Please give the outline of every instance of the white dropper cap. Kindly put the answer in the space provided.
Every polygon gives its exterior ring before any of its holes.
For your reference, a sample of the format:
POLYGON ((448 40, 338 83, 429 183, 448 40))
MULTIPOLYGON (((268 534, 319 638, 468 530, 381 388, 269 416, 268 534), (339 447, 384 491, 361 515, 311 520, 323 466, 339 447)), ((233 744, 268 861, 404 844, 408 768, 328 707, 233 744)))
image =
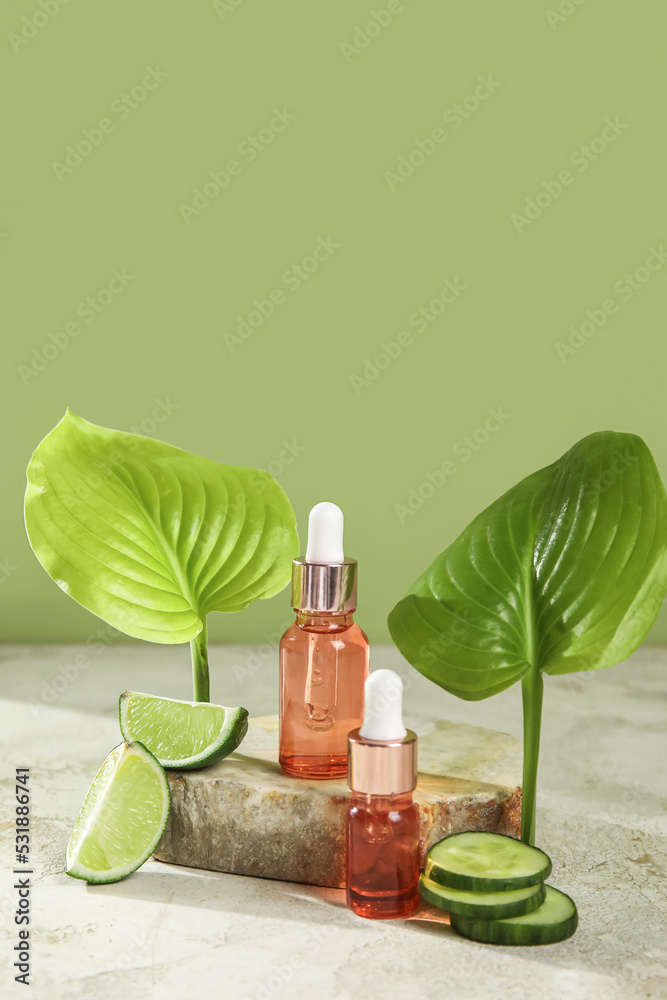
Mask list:
POLYGON ((378 741, 395 741, 404 739, 407 733, 402 716, 402 705, 403 683, 398 674, 388 669, 381 669, 371 673, 365 683, 365 704, 364 719, 358 735, 363 739, 378 741))
POLYGON ((308 529, 308 542, 305 560, 309 563, 330 563, 339 564, 345 561, 343 545, 343 514, 341 510, 336 504, 329 502, 320 502, 310 510, 308 529))
POLYGON ((295 610, 315 614, 347 614, 356 610, 356 599, 357 561, 351 558, 345 558, 343 544, 343 514, 338 506, 330 502, 321 502, 313 507, 309 516, 308 541, 306 555, 292 560, 292 606, 295 610))
POLYGON ((405 729, 402 719, 402 702, 403 684, 400 677, 392 670, 383 669, 372 672, 365 682, 365 713, 362 727, 351 731, 348 735, 348 783, 351 790, 366 795, 389 795, 402 794, 414 790, 417 784, 417 736, 413 731, 405 729))

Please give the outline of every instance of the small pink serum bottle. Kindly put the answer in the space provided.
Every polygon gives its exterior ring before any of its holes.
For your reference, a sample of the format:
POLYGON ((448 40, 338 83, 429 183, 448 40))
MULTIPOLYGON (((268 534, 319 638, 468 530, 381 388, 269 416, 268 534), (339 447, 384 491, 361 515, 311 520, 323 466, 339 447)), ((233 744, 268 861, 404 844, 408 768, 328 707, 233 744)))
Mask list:
POLYGON ((363 722, 364 686, 369 670, 369 643, 365 634, 353 620, 357 589, 357 561, 343 556, 343 513, 334 503, 324 502, 316 505, 310 513, 306 556, 293 560, 292 605, 296 612, 296 621, 282 636, 280 647, 279 762, 285 772, 296 777, 316 779, 332 779, 346 777, 348 763, 347 734, 363 722))
POLYGON ((347 905, 360 916, 373 919, 405 918, 414 913, 419 907, 419 811, 413 800, 413 791, 417 783, 417 736, 413 731, 405 729, 402 719, 402 681, 394 671, 384 669, 372 672, 365 684, 365 711, 363 725, 349 734, 349 762, 348 783, 353 795, 346 820, 346 879, 347 905))

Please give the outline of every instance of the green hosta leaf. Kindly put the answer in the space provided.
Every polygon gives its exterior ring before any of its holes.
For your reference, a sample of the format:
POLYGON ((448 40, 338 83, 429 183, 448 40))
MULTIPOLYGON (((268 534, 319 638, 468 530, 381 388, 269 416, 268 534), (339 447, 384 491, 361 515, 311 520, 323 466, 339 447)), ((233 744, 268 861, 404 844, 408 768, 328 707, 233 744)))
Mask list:
POLYGON ((211 611, 238 611, 257 599, 268 598, 280 591, 290 580, 292 558, 299 552, 294 515, 284 492, 270 474, 251 468, 222 465, 152 439, 98 427, 69 412, 35 450, 29 465, 25 507, 26 525, 31 546, 46 571, 70 597, 118 629, 137 638, 166 643, 187 642, 202 631, 205 615, 211 611))
POLYGON ((488 697, 522 679, 532 667, 554 675, 609 666, 627 657, 641 644, 656 617, 667 588, 667 501, 663 484, 650 451, 640 438, 626 433, 602 432, 587 436, 553 464, 524 479, 483 511, 419 578, 389 615, 390 632, 398 648, 414 667, 446 690, 469 701, 488 697))

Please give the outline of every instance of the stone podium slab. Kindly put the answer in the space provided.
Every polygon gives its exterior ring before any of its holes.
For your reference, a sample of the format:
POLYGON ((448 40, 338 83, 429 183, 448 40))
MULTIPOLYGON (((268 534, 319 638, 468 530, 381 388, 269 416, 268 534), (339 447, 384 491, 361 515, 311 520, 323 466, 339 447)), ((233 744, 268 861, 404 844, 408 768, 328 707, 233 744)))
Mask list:
MULTIPOLYGON (((208 768, 186 772, 167 771, 172 799, 169 823, 154 855, 158 860, 191 867, 333 887, 344 885, 345 861, 344 830, 349 791, 345 780, 320 781, 297 779, 283 773, 278 763, 277 716, 250 719, 249 732, 237 752, 208 768)), ((420 840, 422 863, 429 847, 445 835, 469 829, 492 831, 520 836, 522 742, 506 733, 438 720, 429 731, 419 734, 419 776, 414 798, 420 809, 420 840)))

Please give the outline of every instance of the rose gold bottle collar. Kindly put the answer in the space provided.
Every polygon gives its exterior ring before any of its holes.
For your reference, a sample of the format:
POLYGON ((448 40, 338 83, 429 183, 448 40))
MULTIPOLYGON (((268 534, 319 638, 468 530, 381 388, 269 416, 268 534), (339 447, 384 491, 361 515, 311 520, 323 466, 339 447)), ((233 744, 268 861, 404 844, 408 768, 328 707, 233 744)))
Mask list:
POLYGON ((293 560, 292 579, 292 607, 296 610, 312 613, 351 613, 356 609, 357 591, 357 560, 346 558, 342 563, 322 563, 308 562, 302 557, 293 560))
POLYGON ((348 734, 348 784, 352 791, 370 795, 386 795, 401 794, 414 790, 417 783, 417 736, 413 731, 408 729, 403 739, 394 741, 371 741, 360 738, 360 729, 355 729, 348 734))

